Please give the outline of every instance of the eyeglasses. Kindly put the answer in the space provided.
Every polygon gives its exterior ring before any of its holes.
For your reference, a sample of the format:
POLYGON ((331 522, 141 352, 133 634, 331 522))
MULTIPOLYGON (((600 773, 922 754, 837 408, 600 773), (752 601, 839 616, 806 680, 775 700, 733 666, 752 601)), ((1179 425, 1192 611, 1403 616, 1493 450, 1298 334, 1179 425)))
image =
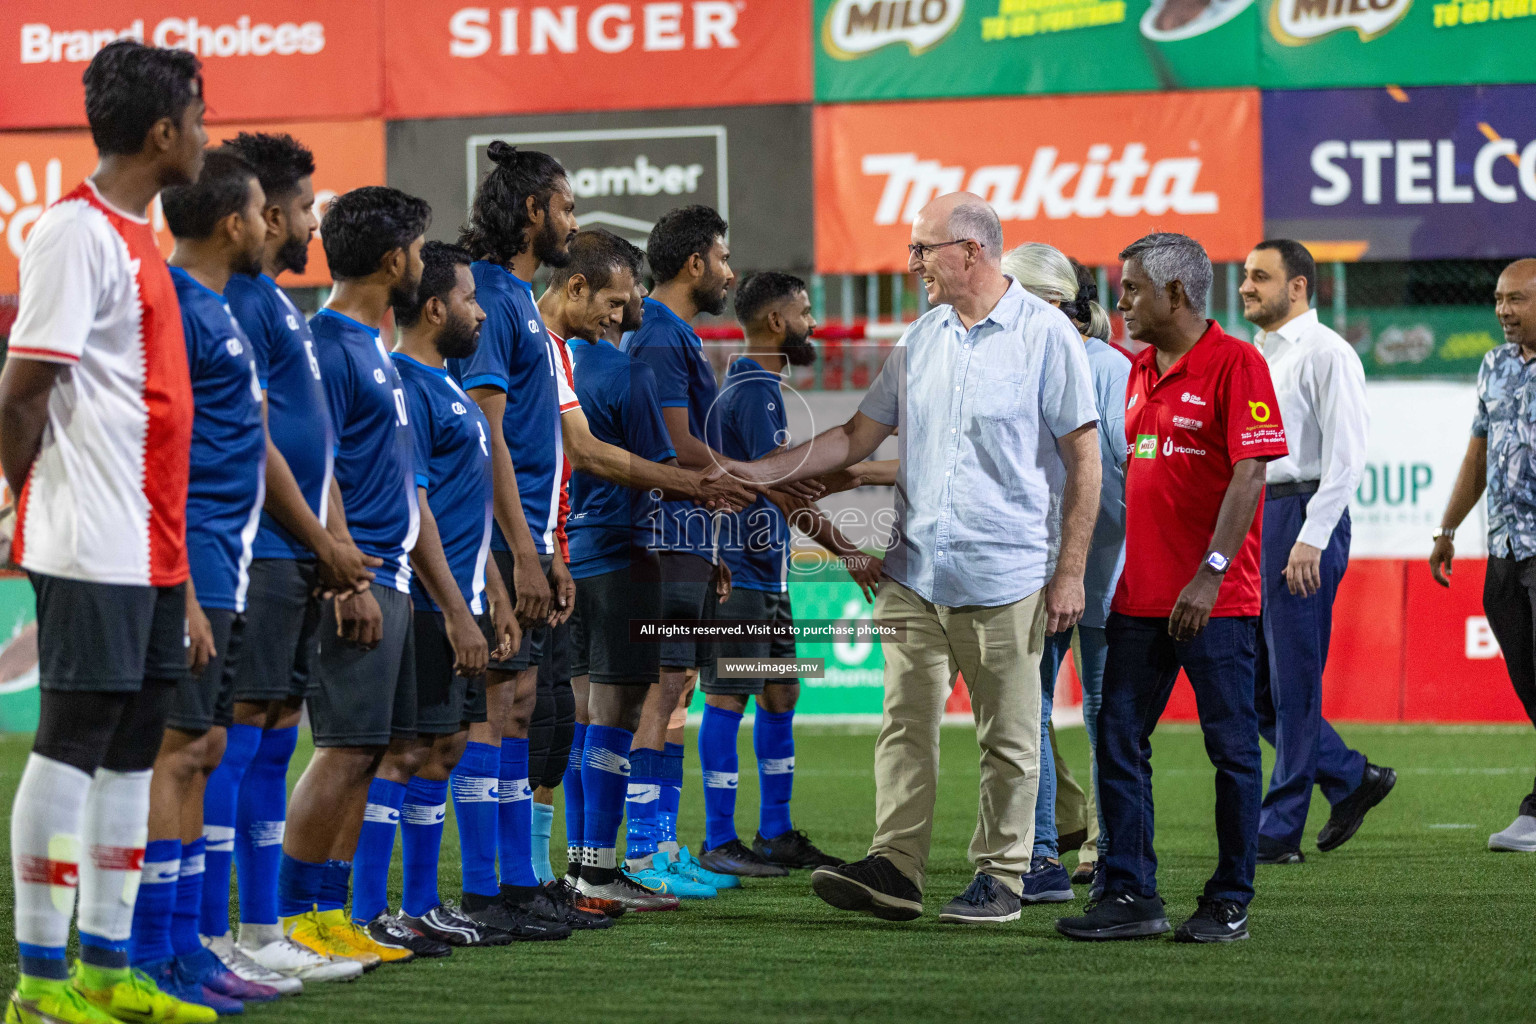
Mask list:
MULTIPOLYGON (((910 256, 920 262, 925 262, 931 253, 942 248, 967 242, 976 241, 973 239, 957 239, 939 243, 925 244, 911 244, 907 246, 910 256)), ((981 243, 977 242, 978 247, 981 247, 981 243)))

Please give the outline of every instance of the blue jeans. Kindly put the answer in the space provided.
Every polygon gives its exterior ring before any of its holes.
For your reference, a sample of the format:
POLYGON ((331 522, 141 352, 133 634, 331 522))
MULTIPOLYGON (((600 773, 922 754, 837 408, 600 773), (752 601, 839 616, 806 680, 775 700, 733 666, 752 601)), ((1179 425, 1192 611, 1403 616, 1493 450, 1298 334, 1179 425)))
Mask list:
POLYGON ((1315 783, 1332 805, 1338 803, 1361 785, 1366 757, 1348 747, 1322 715, 1322 678, 1330 640, 1334 597, 1347 567, 1351 533, 1350 514, 1345 510, 1322 554, 1320 564, 1321 588, 1309 597, 1291 595, 1282 574, 1303 523, 1308 495, 1297 495, 1265 501, 1262 550, 1263 610, 1255 693, 1261 735, 1275 748, 1276 755, 1268 791, 1262 803, 1259 833, 1290 848, 1299 848, 1315 783))
POLYGON ((1204 890, 1207 897, 1234 900, 1245 905, 1252 899, 1262 781, 1258 725, 1253 699, 1258 617, 1216 617, 1190 642, 1176 642, 1168 635, 1166 618, 1133 617, 1112 613, 1107 624, 1108 649, 1097 751, 1100 805, 1107 828, 1102 840, 1107 893, 1128 892, 1149 897, 1157 894, 1149 739, 1168 701, 1180 668, 1184 669, 1194 689, 1207 752, 1216 770, 1216 823, 1219 865, 1204 890))
MULTIPOLYGON (((1057 780, 1049 729, 1053 704, 1055 679, 1061 664, 1071 656, 1072 631, 1067 631, 1046 636, 1041 668, 1042 684, 1040 778, 1036 809, 1033 857, 1059 857, 1058 836, 1055 815, 1057 780)), ((1083 714, 1091 750, 1096 749, 1107 644, 1104 628, 1078 625, 1077 629, 1082 663, 1083 714)), ((1103 816, 1095 787, 1095 803, 1100 835, 1104 832, 1103 816)))

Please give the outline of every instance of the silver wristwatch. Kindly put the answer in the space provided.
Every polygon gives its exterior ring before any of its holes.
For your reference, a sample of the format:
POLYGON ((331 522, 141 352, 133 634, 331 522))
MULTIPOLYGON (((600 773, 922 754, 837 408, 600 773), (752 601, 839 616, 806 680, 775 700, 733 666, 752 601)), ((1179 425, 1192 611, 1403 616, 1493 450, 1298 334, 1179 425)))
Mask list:
POLYGON ((1432 539, 1437 540, 1442 539, 1453 540, 1456 532, 1453 528, 1439 527, 1434 530, 1432 535, 1432 539))

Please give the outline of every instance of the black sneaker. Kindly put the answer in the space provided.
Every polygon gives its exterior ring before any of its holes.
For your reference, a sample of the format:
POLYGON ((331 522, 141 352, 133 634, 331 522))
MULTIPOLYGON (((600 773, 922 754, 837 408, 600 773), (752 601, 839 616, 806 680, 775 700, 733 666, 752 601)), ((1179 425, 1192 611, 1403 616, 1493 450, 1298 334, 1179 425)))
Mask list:
POLYGON ((1127 893, 1115 893, 1089 905, 1085 914, 1080 917, 1057 919, 1056 930, 1066 937, 1078 940, 1104 940, 1127 939, 1153 936, 1168 932, 1170 928, 1161 897, 1142 897, 1127 893))
POLYGON ((1102 856, 1094 862, 1091 877, 1088 899, 1090 903, 1102 900, 1104 896, 1106 885, 1106 873, 1105 860, 1102 856))
POLYGON ((540 920, 552 923, 565 923, 564 911, 548 894, 542 885, 525 887, 502 884, 499 889, 502 901, 515 911, 520 911, 535 920, 540 920))
POLYGON ((1279 841, 1261 834, 1258 838, 1258 848, 1255 863, 1272 865, 1281 864, 1295 864, 1304 863, 1305 857, 1299 849, 1290 847, 1279 841))
POLYGON ((754 853, 767 863, 781 866, 788 869, 811 869, 824 866, 839 866, 847 863, 843 859, 827 854, 812 844, 804 832, 797 829, 772 838, 764 837, 759 831, 755 836, 752 848, 754 853))
POLYGON ((1367 812, 1388 795, 1398 779, 1393 769, 1374 765, 1367 762, 1360 785, 1333 808, 1328 821, 1317 835, 1318 851, 1327 852, 1337 848, 1349 840, 1360 827, 1367 812))
POLYGON ((1246 907, 1232 900, 1208 898, 1202 895, 1198 900, 1198 908, 1192 916, 1178 927, 1174 935, 1174 941, 1205 943, 1238 941, 1248 939, 1250 935, 1247 929, 1248 916, 1246 907))
POLYGON ((418 957, 431 958, 448 957, 451 953, 451 948, 448 944, 415 931, 386 911, 379 914, 364 927, 368 935, 379 943, 408 949, 418 957))
POLYGON ((748 848, 736 837, 728 842, 717 847, 703 850, 697 858, 698 864, 709 871, 736 876, 749 877, 782 877, 790 874, 787 867, 771 863, 748 848))
POLYGON ((401 913, 398 918, 405 926, 421 934, 451 946, 484 947, 505 945, 514 941, 510 934, 479 923, 457 908, 447 904, 440 904, 419 917, 415 917, 401 913))
POLYGON ((596 930, 612 928, 614 921, 604 913, 582 908, 576 904, 584 898, 576 888, 567 884, 563 879, 546 884, 544 888, 549 900, 564 912, 564 920, 573 930, 596 930))
POLYGON ((485 897, 465 892, 463 909, 467 916, 479 924, 510 934, 514 941, 539 941, 567 939, 571 933, 571 928, 562 921, 551 921, 534 918, 521 909, 513 907, 500 897, 485 897))
POLYGON ((1021 911, 1021 899, 1004 884, 992 876, 984 873, 978 873, 964 892, 946 905, 938 917, 941 923, 985 924, 1010 922, 1019 919, 1021 911))
POLYGON ((914 920, 922 915, 922 894, 915 884, 883 856, 871 856, 850 864, 814 869, 811 878, 813 892, 825 902, 838 909, 869 913, 884 920, 901 921, 914 920))

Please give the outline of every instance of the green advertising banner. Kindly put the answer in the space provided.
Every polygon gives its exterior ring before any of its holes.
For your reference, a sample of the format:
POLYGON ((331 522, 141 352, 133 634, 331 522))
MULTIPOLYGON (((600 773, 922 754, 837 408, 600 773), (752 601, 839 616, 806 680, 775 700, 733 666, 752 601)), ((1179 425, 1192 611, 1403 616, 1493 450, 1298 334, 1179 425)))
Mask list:
POLYGON ((36 729, 39 714, 38 663, 34 594, 30 583, 23 577, 0 577, 0 733, 32 731, 36 729))
POLYGON ((1343 327, 1332 324, 1328 309, 1319 310, 1321 319, 1336 329, 1356 348, 1370 379, 1454 376, 1475 377, 1485 353, 1504 342, 1490 306, 1350 307, 1343 327))
POLYGON ((1169 0, 815 0, 815 94, 821 102, 1250 86, 1269 88, 1536 82, 1536 0, 1169 0))

